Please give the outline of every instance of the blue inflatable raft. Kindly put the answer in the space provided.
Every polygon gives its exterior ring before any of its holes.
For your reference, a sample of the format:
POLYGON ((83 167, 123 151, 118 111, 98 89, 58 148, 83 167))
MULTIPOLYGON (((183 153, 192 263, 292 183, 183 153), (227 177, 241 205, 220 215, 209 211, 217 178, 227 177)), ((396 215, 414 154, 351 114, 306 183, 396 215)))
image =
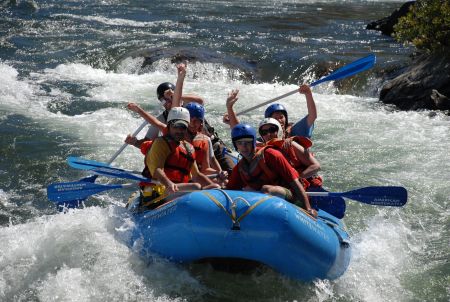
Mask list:
POLYGON ((343 274, 349 265, 351 250, 349 243, 349 238, 341 221, 323 210, 319 210, 317 219, 311 217, 298 207, 280 198, 255 192, 250 192, 219 190, 206 190, 184 194, 153 210, 146 210, 139 207, 139 197, 129 201, 128 208, 134 218, 136 226, 133 232, 130 245, 139 247, 144 255, 157 254, 174 262, 185 263, 197 262, 206 259, 237 259, 248 260, 264 264, 291 278, 307 281, 315 279, 334 279, 343 274))

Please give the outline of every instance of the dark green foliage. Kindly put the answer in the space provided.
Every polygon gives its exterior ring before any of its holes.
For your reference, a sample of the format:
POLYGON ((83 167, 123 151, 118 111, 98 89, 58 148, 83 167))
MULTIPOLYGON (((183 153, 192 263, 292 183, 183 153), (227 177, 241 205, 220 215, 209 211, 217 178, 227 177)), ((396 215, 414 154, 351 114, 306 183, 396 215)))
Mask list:
POLYGON ((450 48, 449 46, 450 40, 450 0, 419 0, 413 5, 412 5, 407 15, 400 18, 398 23, 394 27, 395 34, 394 35, 397 40, 404 42, 412 42, 418 49, 425 50, 429 52, 448 52, 450 48))

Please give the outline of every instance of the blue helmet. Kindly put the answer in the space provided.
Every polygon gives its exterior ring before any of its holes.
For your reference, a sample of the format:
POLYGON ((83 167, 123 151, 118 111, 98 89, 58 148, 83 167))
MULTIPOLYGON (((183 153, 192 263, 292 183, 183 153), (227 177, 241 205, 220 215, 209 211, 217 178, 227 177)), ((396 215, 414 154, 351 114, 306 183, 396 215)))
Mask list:
POLYGON ((285 116, 286 120, 286 126, 288 123, 288 114, 286 108, 282 105, 278 103, 274 103, 266 108, 265 113, 265 118, 273 117, 272 116, 272 114, 277 111, 279 111, 285 116))
POLYGON ((175 85, 169 82, 163 82, 165 83, 161 83, 157 88, 157 96, 158 100, 159 100, 164 97, 164 92, 167 90, 172 89, 170 90, 175 90, 175 85))
POLYGON ((186 104, 185 108, 189 111, 190 115, 191 118, 195 118, 193 117, 203 120, 204 118, 205 110, 203 106, 197 103, 193 102, 186 104))
POLYGON ((236 141, 243 138, 252 138, 253 140, 253 146, 255 149, 256 145, 256 132, 254 128, 247 124, 240 123, 233 127, 233 128, 231 132, 232 141, 235 148, 237 151, 237 145, 236 147, 235 141, 236 141))

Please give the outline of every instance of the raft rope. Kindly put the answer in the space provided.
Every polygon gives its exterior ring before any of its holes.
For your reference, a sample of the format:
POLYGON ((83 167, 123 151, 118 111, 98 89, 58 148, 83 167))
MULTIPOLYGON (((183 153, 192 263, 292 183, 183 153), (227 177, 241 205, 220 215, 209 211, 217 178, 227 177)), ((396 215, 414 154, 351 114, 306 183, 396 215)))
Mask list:
POLYGON ((232 229, 235 230, 240 230, 240 221, 248 215, 258 206, 273 196, 266 196, 262 198, 252 205, 244 198, 239 196, 234 199, 231 198, 226 192, 221 189, 216 190, 222 192, 227 199, 231 205, 231 213, 227 211, 227 209, 212 195, 208 192, 201 192, 205 195, 217 205, 221 209, 229 216, 233 224, 232 229), (248 208, 241 216, 237 217, 236 210, 237 204, 240 200, 244 202, 248 207, 248 208))

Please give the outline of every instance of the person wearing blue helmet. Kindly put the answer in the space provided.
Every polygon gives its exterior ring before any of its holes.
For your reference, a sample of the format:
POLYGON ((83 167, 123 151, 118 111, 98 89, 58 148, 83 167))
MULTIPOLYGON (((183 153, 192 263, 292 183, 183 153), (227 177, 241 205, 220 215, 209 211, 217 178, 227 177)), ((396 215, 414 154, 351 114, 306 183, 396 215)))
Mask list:
POLYGON ((311 206, 308 198, 300 181, 298 172, 293 168, 280 151, 270 146, 256 149, 256 132, 254 128, 247 124, 239 123, 233 127, 231 134, 234 147, 241 154, 242 158, 233 169, 229 178, 226 188, 233 190, 241 190, 258 191, 280 197, 303 208, 312 216, 316 217, 317 213, 311 206))
POLYGON ((266 108, 265 113, 265 118, 269 118, 269 117, 277 119, 283 128, 285 132, 285 137, 295 136, 299 136, 306 137, 310 139, 312 136, 314 128, 314 123, 317 118, 317 112, 315 104, 310 87, 304 84, 299 87, 299 93, 304 94, 306 98, 306 101, 308 110, 308 114, 296 123, 289 123, 288 117, 288 113, 286 109, 282 104, 276 103, 272 104, 266 108))
POLYGON ((216 158, 214 152, 212 143, 210 137, 203 133, 205 110, 203 106, 197 103, 191 102, 184 107, 190 112, 190 122, 187 133, 187 139, 195 148, 197 164, 201 172, 207 175, 218 174, 221 184, 228 176, 227 172, 223 171, 216 158))

